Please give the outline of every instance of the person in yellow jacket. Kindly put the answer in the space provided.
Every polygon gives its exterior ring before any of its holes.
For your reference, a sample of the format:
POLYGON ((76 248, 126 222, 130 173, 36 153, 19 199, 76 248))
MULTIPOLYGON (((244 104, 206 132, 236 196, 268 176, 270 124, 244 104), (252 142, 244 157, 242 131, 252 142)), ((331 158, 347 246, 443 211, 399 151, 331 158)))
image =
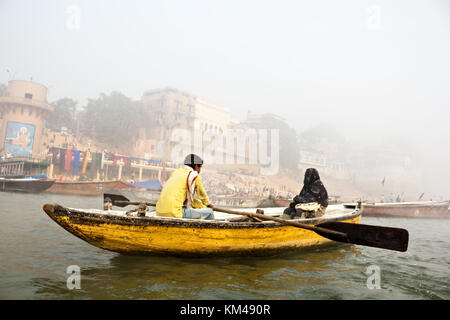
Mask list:
POLYGON ((185 159, 184 166, 174 171, 170 177, 166 182, 160 194, 156 207, 156 212, 157 216, 194 219, 203 219, 210 220, 214 219, 214 207, 210 202, 207 194, 203 186, 201 178, 199 174, 203 164, 203 160, 198 156, 194 154, 189 154, 185 159))

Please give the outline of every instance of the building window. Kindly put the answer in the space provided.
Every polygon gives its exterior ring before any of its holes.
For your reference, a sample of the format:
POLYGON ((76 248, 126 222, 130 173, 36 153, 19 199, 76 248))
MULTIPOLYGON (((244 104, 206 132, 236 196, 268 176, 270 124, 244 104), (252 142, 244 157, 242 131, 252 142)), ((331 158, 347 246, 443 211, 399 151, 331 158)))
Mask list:
POLYGON ((25 98, 30 99, 32 99, 33 95, 30 93, 25 93, 25 98))

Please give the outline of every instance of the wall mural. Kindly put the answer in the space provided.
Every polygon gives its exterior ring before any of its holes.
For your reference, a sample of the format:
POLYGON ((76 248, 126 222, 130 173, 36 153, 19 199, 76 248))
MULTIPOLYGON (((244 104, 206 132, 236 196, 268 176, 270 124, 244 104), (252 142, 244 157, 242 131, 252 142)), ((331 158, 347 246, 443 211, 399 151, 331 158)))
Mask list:
POLYGON ((35 127, 34 125, 15 122, 8 122, 7 124, 5 141, 4 144, 4 153, 10 153, 12 156, 27 157, 31 156, 34 140, 35 127))

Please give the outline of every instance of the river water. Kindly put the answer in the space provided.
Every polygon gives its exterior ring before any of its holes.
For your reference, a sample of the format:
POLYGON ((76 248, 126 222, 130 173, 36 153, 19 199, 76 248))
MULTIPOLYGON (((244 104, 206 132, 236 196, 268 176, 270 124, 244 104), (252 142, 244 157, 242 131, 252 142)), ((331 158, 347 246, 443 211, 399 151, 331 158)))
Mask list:
POLYGON ((55 203, 76 208, 102 208, 101 197, 85 197, 38 194, 0 193, 0 299, 243 299, 403 299, 450 299, 450 219, 362 218, 361 223, 406 228, 410 234, 409 250, 405 253, 337 243, 323 247, 269 257, 189 259, 185 258, 126 256, 97 248, 68 233, 49 218, 42 210, 43 203, 55 203), (68 289, 67 280, 71 273, 67 273, 68 266, 79 265, 81 277, 80 289, 68 289))

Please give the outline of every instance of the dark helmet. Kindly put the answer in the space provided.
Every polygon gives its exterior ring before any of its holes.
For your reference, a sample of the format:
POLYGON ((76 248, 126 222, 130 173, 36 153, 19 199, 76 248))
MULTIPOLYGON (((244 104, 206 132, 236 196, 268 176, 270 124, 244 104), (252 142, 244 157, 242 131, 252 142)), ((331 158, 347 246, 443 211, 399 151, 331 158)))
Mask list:
POLYGON ((184 161, 184 165, 190 166, 190 167, 194 168, 195 165, 203 165, 203 160, 198 156, 194 154, 191 154, 187 155, 184 161))

